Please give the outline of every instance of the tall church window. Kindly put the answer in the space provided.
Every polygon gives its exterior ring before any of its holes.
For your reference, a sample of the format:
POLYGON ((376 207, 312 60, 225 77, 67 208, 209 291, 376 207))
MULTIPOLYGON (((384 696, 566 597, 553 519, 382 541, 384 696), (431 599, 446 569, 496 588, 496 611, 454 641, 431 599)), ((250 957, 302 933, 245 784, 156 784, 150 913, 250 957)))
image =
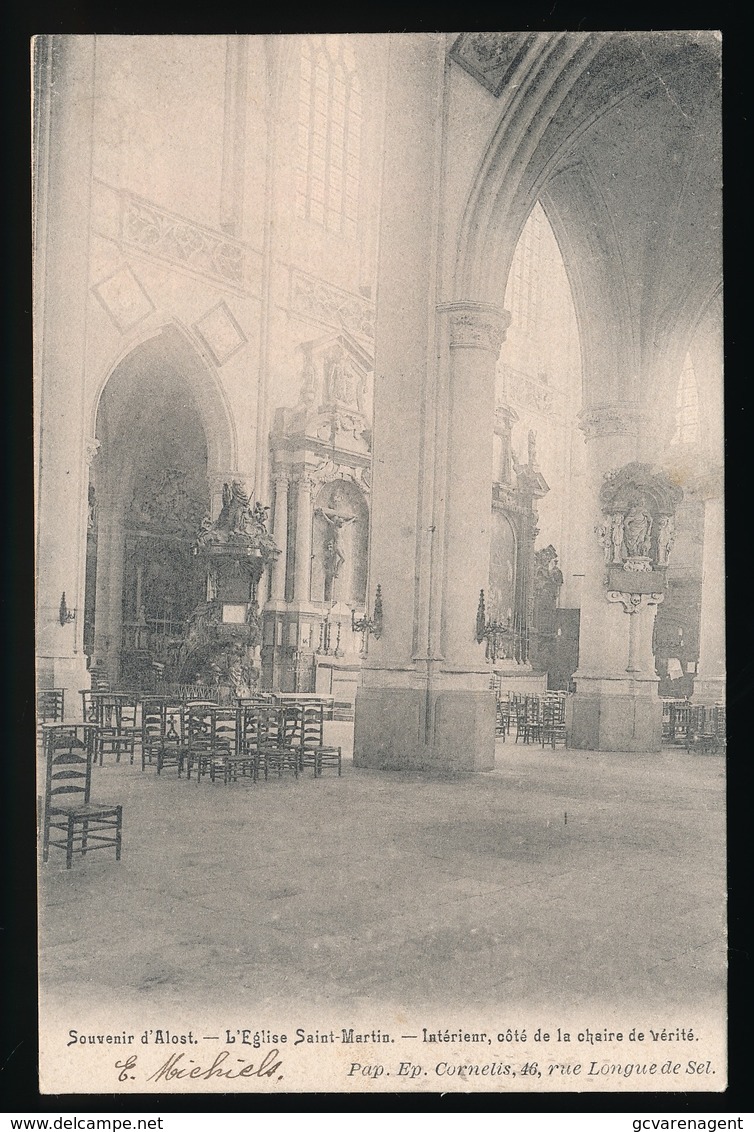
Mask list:
POLYGON ((543 213, 540 205, 536 204, 526 222, 514 254, 509 277, 505 303, 512 316, 512 324, 527 334, 534 335, 540 306, 540 275, 543 213))
POLYGON ((352 49, 346 36, 310 36, 302 42, 300 59, 296 199, 297 215, 352 240, 357 233, 362 112, 361 92, 352 49))
POLYGON ((676 428, 670 444, 688 444, 697 442, 699 438, 699 403, 697 383, 690 354, 687 354, 678 384, 676 399, 676 428))

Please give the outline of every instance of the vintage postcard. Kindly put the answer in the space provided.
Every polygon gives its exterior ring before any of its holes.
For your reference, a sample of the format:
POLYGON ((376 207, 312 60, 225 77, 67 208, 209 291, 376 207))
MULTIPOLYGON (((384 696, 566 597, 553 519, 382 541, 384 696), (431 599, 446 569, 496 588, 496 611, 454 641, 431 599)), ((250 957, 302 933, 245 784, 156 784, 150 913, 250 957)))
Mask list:
POLYGON ((725 710, 720 35, 712 31, 497 32, 198 36, 40 35, 32 42, 34 237, 40 1064, 42 1093, 325 1092, 714 1092, 726 1089, 725 710))

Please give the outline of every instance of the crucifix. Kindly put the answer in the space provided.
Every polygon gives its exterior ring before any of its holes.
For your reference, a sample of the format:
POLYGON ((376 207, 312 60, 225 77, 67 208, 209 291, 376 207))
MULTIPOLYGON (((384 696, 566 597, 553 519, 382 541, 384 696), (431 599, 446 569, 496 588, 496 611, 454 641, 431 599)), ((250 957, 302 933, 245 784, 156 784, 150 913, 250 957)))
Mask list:
MULTIPOLYGON (((334 506, 329 509, 317 508, 316 513, 322 516, 328 526, 325 539, 323 559, 325 579, 324 600, 331 601, 334 582, 346 560, 340 545, 340 533, 343 527, 357 519, 355 514, 345 514, 334 506)), ((339 499, 332 502, 337 505, 339 499)))

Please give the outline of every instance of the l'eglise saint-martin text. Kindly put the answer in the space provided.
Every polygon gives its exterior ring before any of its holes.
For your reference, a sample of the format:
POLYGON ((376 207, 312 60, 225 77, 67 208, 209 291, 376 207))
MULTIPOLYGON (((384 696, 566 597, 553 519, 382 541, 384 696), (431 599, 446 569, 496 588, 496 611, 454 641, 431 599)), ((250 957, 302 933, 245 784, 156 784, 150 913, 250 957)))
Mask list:
POLYGON ((297 1028, 294 1046, 302 1044, 326 1044, 340 1042, 344 1044, 356 1044, 363 1043, 372 1044, 390 1043, 394 1040, 389 1033, 376 1029, 369 1032, 357 1031, 353 1028, 342 1028, 338 1033, 334 1030, 326 1031, 308 1031, 303 1028, 297 1028))

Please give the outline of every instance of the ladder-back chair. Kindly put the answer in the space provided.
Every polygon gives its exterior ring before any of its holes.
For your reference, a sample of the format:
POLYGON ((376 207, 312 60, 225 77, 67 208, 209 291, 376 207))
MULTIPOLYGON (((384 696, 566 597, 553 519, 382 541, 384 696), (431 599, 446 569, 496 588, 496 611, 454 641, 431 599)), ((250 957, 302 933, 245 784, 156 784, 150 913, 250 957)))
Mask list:
POLYGON ((43 861, 47 862, 51 844, 66 851, 66 867, 70 869, 75 851, 82 855, 99 848, 114 848, 117 861, 121 856, 122 828, 122 805, 91 801, 91 778, 97 735, 97 726, 87 724, 45 726, 43 738, 46 766, 43 824, 43 861))

